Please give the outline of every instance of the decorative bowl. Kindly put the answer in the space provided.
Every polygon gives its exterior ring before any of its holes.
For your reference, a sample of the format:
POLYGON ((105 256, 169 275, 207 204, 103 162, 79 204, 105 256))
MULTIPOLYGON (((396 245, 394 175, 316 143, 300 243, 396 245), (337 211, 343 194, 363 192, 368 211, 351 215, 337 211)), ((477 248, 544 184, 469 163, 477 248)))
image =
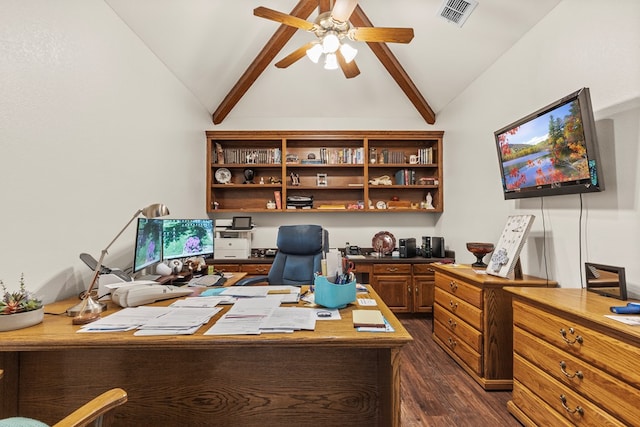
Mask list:
POLYGON ((40 309, 11 314, 0 315, 0 331, 7 331, 20 329, 32 326, 40 323, 43 321, 44 313, 44 309, 42 306, 40 309))
POLYGON ((466 245, 468 251, 475 255, 477 259, 475 263, 472 264, 472 267, 478 267, 485 268, 488 266, 483 261, 483 257, 487 254, 493 251, 495 247, 493 243, 469 242, 466 245))

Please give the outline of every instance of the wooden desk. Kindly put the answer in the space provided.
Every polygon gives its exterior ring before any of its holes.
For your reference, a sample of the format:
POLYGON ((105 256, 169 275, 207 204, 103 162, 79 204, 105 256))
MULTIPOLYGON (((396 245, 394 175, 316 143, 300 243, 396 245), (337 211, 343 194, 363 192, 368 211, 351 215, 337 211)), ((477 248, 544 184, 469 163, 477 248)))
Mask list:
MULTIPOLYGON (((227 309, 192 336, 166 336, 134 337, 133 332, 79 334, 68 316, 46 315, 43 323, 21 330, 0 333, 0 369, 4 369, 4 377, 0 382, 0 418, 15 415, 36 417, 48 423, 56 421, 92 396, 115 386, 125 389, 130 397, 127 404, 114 410, 111 425, 126 426, 156 425, 169 426, 202 425, 251 426, 317 425, 330 426, 400 426, 400 350, 412 338, 375 292, 370 290, 370 296, 377 299, 380 309, 395 329, 396 333, 364 333, 355 331, 352 325, 351 306, 341 310, 342 321, 317 321, 316 331, 299 331, 292 334, 265 334, 257 336, 208 336, 202 335, 227 309)), ((46 312, 62 313, 75 301, 68 300, 46 305, 46 312)), ((119 309, 110 303, 106 315, 119 309)))

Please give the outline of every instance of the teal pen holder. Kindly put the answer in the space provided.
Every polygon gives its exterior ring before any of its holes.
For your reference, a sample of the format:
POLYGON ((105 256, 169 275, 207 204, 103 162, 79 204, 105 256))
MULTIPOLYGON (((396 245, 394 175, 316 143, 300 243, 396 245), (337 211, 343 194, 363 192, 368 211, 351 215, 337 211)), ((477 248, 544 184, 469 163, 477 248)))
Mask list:
POLYGON ((329 281, 326 276, 315 276, 314 285, 314 302, 319 305, 332 309, 337 308, 342 308, 356 300, 356 280, 343 284, 336 284, 329 281))

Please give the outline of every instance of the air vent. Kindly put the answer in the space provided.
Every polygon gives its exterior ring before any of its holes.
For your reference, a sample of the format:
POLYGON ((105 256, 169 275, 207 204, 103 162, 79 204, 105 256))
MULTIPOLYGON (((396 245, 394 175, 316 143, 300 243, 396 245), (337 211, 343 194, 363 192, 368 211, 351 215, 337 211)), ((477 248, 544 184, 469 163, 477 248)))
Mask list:
POLYGON ((448 21, 461 27, 478 4, 478 2, 474 0, 444 0, 437 14, 448 21))

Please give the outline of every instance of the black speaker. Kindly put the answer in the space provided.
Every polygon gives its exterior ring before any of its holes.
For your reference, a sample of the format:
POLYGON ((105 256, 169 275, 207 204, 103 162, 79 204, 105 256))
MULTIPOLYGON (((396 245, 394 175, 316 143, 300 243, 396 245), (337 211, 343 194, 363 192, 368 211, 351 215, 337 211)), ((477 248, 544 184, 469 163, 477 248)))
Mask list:
POLYGON ((432 257, 435 258, 444 258, 445 256, 445 247, 444 238, 442 237, 431 237, 431 245, 432 257))
POLYGON ((399 254, 400 258, 412 258, 416 256, 416 238, 408 238, 406 239, 399 239, 399 254))
POLYGON ((422 236, 422 240, 421 253, 424 258, 445 258, 445 253, 444 238, 440 237, 422 236))

